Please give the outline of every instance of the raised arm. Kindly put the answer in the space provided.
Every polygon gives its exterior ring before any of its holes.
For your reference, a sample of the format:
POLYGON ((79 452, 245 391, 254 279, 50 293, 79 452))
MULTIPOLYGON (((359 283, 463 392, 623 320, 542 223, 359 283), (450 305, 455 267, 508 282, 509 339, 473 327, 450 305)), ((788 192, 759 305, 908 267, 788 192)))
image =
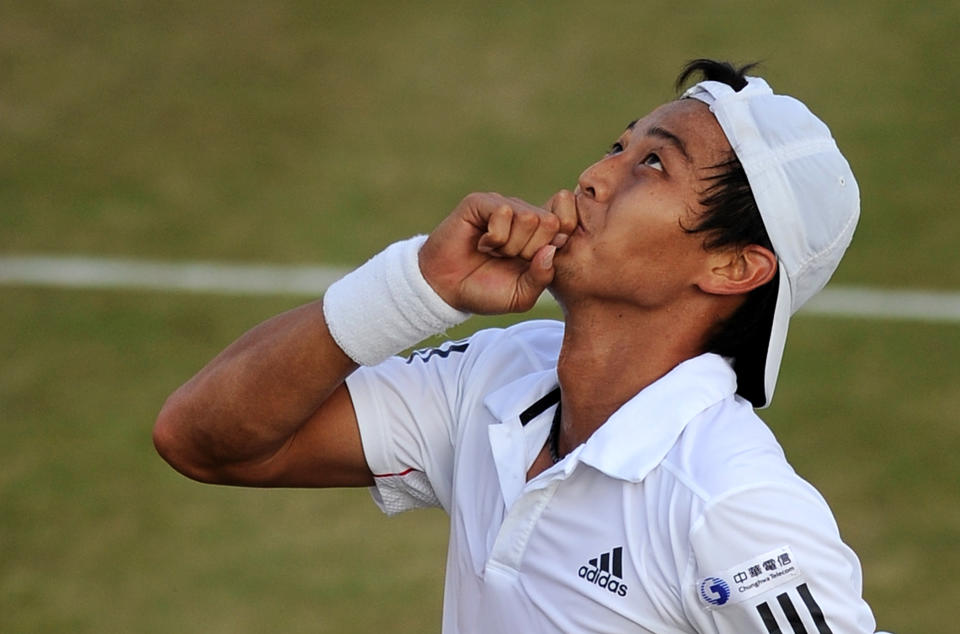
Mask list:
POLYGON ((527 311, 553 278, 552 255, 577 224, 572 195, 565 191, 550 200, 547 210, 494 194, 473 194, 464 199, 418 250, 397 244, 336 284, 326 296, 327 307, 320 299, 270 319, 240 337, 168 398, 156 421, 153 436, 157 451, 176 469, 191 478, 212 483, 258 486, 367 486, 373 481, 364 457, 355 414, 344 380, 361 362, 370 363, 415 344, 433 332, 399 335, 413 318, 405 302, 439 302, 445 309, 486 314, 527 311), (425 283, 412 292, 421 296, 406 298, 383 278, 396 274, 397 258, 408 258, 398 266, 425 283))
POLYGON ((343 353, 331 337, 324 318, 321 299, 268 319, 240 337, 168 398, 156 421, 153 436, 157 451, 177 470, 191 478, 210 483, 264 486, 363 486, 373 481, 364 459, 352 405, 343 381, 358 365, 343 353))

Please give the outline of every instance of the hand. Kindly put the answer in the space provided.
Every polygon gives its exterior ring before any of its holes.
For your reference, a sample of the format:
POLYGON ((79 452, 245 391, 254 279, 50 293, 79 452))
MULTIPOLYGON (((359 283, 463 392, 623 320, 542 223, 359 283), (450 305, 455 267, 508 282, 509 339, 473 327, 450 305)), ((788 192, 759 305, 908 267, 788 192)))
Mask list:
POLYGON ((519 199, 506 197, 493 193, 469 194, 432 233, 420 251, 420 268, 428 282, 448 304, 461 310, 482 314, 494 314, 528 311, 554 277, 553 256, 557 248, 561 248, 577 225, 576 209, 572 192, 562 191, 552 197, 544 208, 537 207, 519 199))

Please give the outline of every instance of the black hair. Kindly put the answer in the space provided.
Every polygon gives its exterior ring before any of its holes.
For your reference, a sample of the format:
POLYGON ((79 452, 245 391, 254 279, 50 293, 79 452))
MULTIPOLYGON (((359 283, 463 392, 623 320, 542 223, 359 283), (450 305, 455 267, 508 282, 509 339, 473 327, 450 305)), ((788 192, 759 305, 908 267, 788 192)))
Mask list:
MULTIPOLYGON (((700 200, 705 209, 693 227, 683 227, 687 233, 704 233, 704 248, 742 247, 755 244, 774 251, 752 192, 745 170, 732 150, 724 161, 709 168, 711 173, 704 179, 707 183, 700 200)), ((731 316, 713 328, 704 350, 733 358, 738 380, 738 393, 758 407, 766 403, 764 380, 766 355, 779 285, 779 268, 773 279, 748 293, 747 298, 731 316)), ((697 59, 686 63, 675 84, 678 92, 692 76, 699 74, 705 80, 725 83, 737 91, 747 85, 746 75, 756 64, 737 67, 729 63, 706 59, 697 59)))
POLYGON ((678 92, 694 74, 701 73, 703 80, 723 82, 731 87, 738 92, 747 85, 746 73, 759 66, 757 62, 750 63, 739 67, 735 66, 729 62, 715 60, 704 58, 698 58, 686 63, 676 81, 675 88, 678 92))

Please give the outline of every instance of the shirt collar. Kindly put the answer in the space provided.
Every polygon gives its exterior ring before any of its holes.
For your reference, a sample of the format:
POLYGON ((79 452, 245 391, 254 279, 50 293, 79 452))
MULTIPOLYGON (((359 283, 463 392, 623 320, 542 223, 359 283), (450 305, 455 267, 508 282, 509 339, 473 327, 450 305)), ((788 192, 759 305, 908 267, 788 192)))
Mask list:
POLYGON ((498 422, 488 426, 488 437, 504 502, 508 508, 520 497, 526 485, 526 472, 541 449, 549 431, 549 422, 556 407, 555 403, 543 409, 535 408, 540 413, 530 418, 526 415, 521 422, 521 415, 556 389, 558 384, 556 368, 526 375, 488 394, 482 402, 498 422))
MULTIPOLYGON (((718 355, 707 353, 683 362, 621 406, 585 443, 571 452, 567 459, 589 465, 612 477, 638 483, 661 462, 684 430, 688 422, 704 410, 735 393, 736 389, 736 375, 728 363, 718 355)), ((506 457, 498 454, 500 449, 512 445, 511 451, 515 456, 511 463, 520 458, 519 451, 524 448, 522 462, 526 464, 529 452, 541 449, 547 430, 544 421, 551 419, 553 407, 538 418, 525 435, 520 433, 519 416, 535 402, 551 392, 557 385, 556 368, 522 377, 489 394, 483 402, 492 415, 513 432, 510 441, 495 442, 496 434, 507 434, 507 428, 490 433, 496 461, 501 468, 506 457), (521 436, 525 442, 516 445, 521 436)), ((568 465, 564 470, 569 473, 575 465, 568 465)))
POLYGON ((553 391, 559 384, 556 368, 551 368, 525 375, 505 385, 486 395, 483 401, 489 412, 500 421, 518 421, 521 414, 537 401, 553 391))
POLYGON ((683 362, 621 406, 585 443, 578 459, 612 477, 638 483, 664 459, 691 420, 706 409, 734 394, 736 390, 736 376, 731 366, 719 355, 707 353, 683 362))

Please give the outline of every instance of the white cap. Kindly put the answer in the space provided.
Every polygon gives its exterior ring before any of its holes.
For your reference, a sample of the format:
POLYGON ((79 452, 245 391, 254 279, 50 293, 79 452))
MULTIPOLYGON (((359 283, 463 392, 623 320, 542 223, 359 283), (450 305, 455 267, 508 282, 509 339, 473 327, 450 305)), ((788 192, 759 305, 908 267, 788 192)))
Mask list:
POLYGON ((859 217, 860 204, 858 186, 849 165, 840 152, 827 126, 801 102, 789 96, 775 95, 763 78, 747 77, 747 85, 738 91, 719 81, 703 81, 688 89, 683 96, 700 100, 710 107, 744 169, 765 227, 779 261, 779 290, 765 357, 763 377, 738 377, 739 381, 763 381, 764 407, 771 401, 780 367, 790 316, 828 283, 850 242, 859 217))

